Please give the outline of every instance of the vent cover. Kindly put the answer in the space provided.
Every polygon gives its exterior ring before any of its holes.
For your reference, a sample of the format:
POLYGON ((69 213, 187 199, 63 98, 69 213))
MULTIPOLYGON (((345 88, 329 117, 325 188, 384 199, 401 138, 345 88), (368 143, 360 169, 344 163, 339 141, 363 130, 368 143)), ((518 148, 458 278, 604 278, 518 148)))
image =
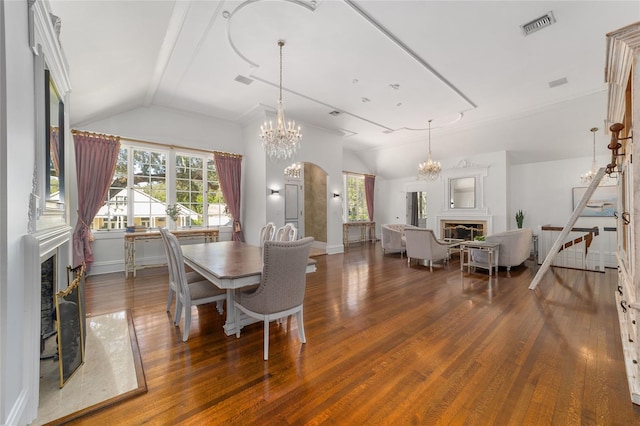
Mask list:
POLYGON ((548 12, 548 13, 532 21, 521 26, 523 33, 525 36, 549 26, 556 22, 552 12, 548 12))
POLYGON ((234 80, 236 81, 244 84, 247 85, 251 84, 254 80, 251 79, 247 77, 240 75, 238 75, 234 80))

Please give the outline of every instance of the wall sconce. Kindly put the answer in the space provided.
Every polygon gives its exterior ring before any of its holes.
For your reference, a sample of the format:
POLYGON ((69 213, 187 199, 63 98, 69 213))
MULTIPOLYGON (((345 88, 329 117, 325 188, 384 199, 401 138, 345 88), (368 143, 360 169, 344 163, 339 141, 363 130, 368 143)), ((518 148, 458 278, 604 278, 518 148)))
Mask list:
POLYGON ((279 190, 275 189, 270 189, 271 196, 272 195, 279 195, 279 190))
POLYGON ((624 129, 624 125, 620 123, 615 123, 608 128, 611 132, 611 140, 608 147, 611 151, 611 162, 606 167, 606 173, 610 175, 616 171, 617 163, 617 156, 625 156, 624 152, 620 153, 618 152, 622 146, 622 145, 619 141, 633 138, 631 136, 623 138, 620 137, 620 132, 624 129))
POLYGON ((340 196, 340 194, 336 192, 333 193, 333 198, 336 199, 334 198, 339 198, 340 196))

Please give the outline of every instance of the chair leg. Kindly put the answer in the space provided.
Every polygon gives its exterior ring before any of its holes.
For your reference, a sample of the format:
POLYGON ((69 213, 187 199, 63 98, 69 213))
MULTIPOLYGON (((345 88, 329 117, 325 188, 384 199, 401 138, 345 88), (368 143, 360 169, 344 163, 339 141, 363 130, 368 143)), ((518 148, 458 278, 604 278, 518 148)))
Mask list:
POLYGON ((173 298, 174 292, 170 285, 169 287, 168 294, 168 298, 167 302, 166 311, 169 312, 173 298))
POLYGON ((235 319, 236 337, 239 338, 240 336, 241 329, 240 324, 240 308, 239 310, 237 306, 235 308, 235 316, 234 321, 235 319))
POLYGON ((432 265, 433 267, 433 262, 431 259, 429 262, 430 272, 434 271, 433 270, 432 265))
POLYGON ((178 326, 181 318, 181 317, 183 306, 181 301, 177 294, 176 296, 176 304, 174 316, 174 325, 178 326))
POLYGON ((296 314, 298 329, 300 339, 302 343, 306 343, 306 339, 304 330, 303 315, 303 311, 301 307, 301 310, 298 312, 296 314))
POLYGON ((264 326, 264 361, 268 360, 269 340, 269 321, 268 317, 263 318, 264 326))
POLYGON ((183 340, 185 343, 188 339, 190 329, 191 313, 191 306, 187 307, 185 305, 184 326, 183 336, 183 340))

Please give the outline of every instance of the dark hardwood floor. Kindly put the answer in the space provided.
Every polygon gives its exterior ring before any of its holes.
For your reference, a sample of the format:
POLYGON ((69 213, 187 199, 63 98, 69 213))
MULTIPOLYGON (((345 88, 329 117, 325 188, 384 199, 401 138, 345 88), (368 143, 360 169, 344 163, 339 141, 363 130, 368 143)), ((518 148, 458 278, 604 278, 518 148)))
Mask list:
POLYGON ((165 309, 167 288, 165 267, 139 271, 137 279, 125 279, 122 273, 87 278, 87 312, 97 314, 129 308, 132 312, 149 392, 75 421, 74 424, 338 424, 343 425, 362 424, 623 425, 640 424, 640 410, 630 402, 614 299, 616 270, 599 273, 552 268, 535 292, 527 288, 534 274, 532 262, 490 279, 486 273, 462 274, 456 261, 431 273, 425 267, 408 264, 397 255, 383 255, 378 245, 349 248, 345 255, 317 256, 317 272, 308 275, 304 314, 307 344, 299 343, 295 320, 271 326, 269 362, 262 359, 262 324, 246 326, 240 338, 225 336, 222 329, 224 318, 216 313, 215 304, 195 308, 189 340, 185 344, 165 309))

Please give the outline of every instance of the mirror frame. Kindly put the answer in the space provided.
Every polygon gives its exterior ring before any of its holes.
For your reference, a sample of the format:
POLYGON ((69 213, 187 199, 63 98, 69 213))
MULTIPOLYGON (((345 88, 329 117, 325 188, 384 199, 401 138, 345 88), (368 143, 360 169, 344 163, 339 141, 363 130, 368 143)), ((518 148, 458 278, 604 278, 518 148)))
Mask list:
POLYGON ((34 126, 35 160, 29 206, 29 215, 28 232, 32 233, 42 229, 48 229, 68 225, 70 221, 70 210, 67 206, 69 202, 68 185, 69 173, 65 173, 65 163, 69 164, 69 153, 65 146, 69 140, 66 136, 68 128, 68 98, 70 91, 70 81, 66 62, 59 42, 60 19, 52 14, 46 2, 30 0, 28 17, 29 43, 34 59, 34 85, 35 119, 34 126), (51 119, 48 115, 50 111, 50 80, 60 100, 61 109, 57 120, 60 125, 59 159, 60 177, 60 193, 59 200, 50 200, 50 176, 49 172, 50 162, 50 129, 51 119))
POLYGON ((477 165, 462 159, 454 168, 442 171, 443 191, 444 196, 443 203, 443 211, 451 213, 487 213, 487 209, 484 205, 484 179, 488 174, 488 167, 477 165), (452 196, 451 189, 452 181, 462 178, 475 178, 475 208, 451 208, 451 202, 452 196))
POLYGON ((450 209, 455 210, 464 210, 475 209, 477 204, 477 195, 476 191, 477 181, 476 177, 460 177, 456 178, 449 178, 449 191, 450 195, 449 202, 450 209), (473 202, 471 206, 467 207, 462 206, 458 208, 455 204, 456 194, 455 184, 457 181, 468 180, 470 179, 473 180, 472 190, 473 194, 473 202))
POLYGON ((52 208, 56 210, 63 209, 65 188, 64 182, 65 170, 64 152, 65 140, 65 126, 64 122, 65 118, 64 103, 57 91, 55 83, 51 77, 48 68, 44 70, 45 81, 45 153, 45 179, 44 184, 45 194, 45 207, 48 209, 52 208), (53 160, 53 146, 51 142, 53 130, 56 126, 58 129, 57 169, 58 187, 58 198, 52 199, 52 189, 51 180, 53 176, 51 172, 51 163, 53 160), (56 110, 53 110, 56 98, 58 104, 56 110))

